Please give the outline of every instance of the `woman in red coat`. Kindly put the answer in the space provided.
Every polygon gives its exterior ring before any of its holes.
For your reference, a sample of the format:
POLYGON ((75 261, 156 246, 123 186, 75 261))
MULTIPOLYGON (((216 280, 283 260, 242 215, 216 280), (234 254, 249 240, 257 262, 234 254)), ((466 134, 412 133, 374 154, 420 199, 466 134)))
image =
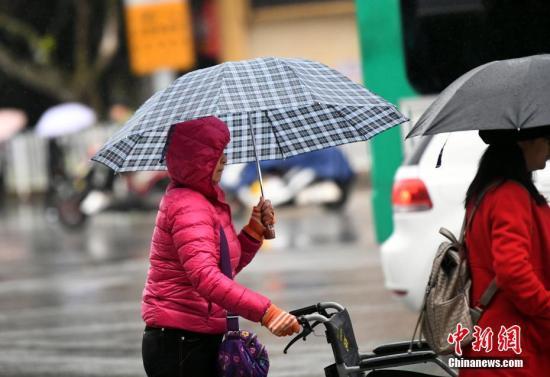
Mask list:
POLYGON ((480 131, 481 138, 489 145, 481 159, 477 173, 467 192, 466 201, 467 212, 471 211, 473 204, 480 193, 489 188, 478 208, 466 236, 469 264, 472 276, 472 305, 477 305, 482 294, 495 277, 498 291, 482 315, 478 325, 480 329, 478 341, 465 348, 464 358, 489 358, 493 359, 522 360, 523 368, 508 368, 460 369, 460 377, 477 376, 550 376, 550 208, 533 183, 532 172, 543 168, 550 157, 550 125, 531 129, 518 131, 514 130, 480 131))
POLYGON ((283 336, 298 332, 300 328, 296 318, 275 306, 268 298, 226 277, 220 269, 220 227, 224 231, 228 243, 232 274, 236 274, 252 260, 262 243, 266 224, 274 224, 274 214, 270 202, 262 200, 253 210, 249 223, 237 234, 232 223, 230 209, 218 184, 226 161, 223 151, 229 141, 229 132, 225 123, 215 117, 207 117, 176 124, 171 128, 166 153, 166 163, 171 182, 160 204, 150 250, 150 264, 142 301, 142 316, 146 324, 142 347, 144 367, 148 376, 164 376, 215 377, 217 352, 226 328, 226 312, 230 311, 254 322, 260 322, 275 335, 283 336))

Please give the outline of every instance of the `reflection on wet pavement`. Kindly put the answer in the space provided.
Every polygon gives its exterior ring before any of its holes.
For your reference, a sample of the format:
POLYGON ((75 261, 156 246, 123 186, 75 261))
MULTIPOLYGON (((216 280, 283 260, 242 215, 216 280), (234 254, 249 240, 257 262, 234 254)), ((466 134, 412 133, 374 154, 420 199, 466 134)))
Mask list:
MULTIPOLYGON (((46 220, 39 206, 22 206, 3 210, 0 225, 0 368, 0 376, 144 376, 140 354, 142 323, 140 316, 140 298, 146 273, 148 249, 155 213, 107 213, 96 216, 79 232, 69 232, 46 220)), ((267 243, 256 259, 239 277, 239 281, 269 297, 280 306, 288 310, 322 301, 337 301, 349 308, 361 350, 366 351, 379 343, 407 339, 412 332, 416 316, 394 301, 383 288, 379 257, 373 238, 369 204, 369 192, 364 188, 356 191, 344 212, 333 212, 314 207, 281 209, 277 211, 277 238, 267 243)), ((242 327, 257 332, 270 351, 271 365, 270 376, 280 377, 323 376, 323 367, 331 363, 331 349, 323 338, 312 337, 307 343, 299 342, 284 356, 282 351, 288 339, 275 338, 256 324, 241 320, 242 327)), ((242 225, 246 219, 236 219, 236 225, 242 225)))

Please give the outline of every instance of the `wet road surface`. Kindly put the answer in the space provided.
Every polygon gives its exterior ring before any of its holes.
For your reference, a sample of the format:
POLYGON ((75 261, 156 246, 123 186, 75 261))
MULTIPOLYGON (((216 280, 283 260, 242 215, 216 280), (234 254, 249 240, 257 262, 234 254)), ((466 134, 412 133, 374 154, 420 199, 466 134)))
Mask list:
MULTIPOLYGON (((140 299, 146 274, 148 250, 155 212, 105 213, 92 218, 85 228, 77 232, 69 232, 46 220, 41 207, 25 205, 2 210, 0 224, 0 376, 144 376, 140 351, 143 324, 140 317, 140 299)), ((342 212, 327 211, 319 207, 287 208, 277 210, 277 238, 267 244, 254 261, 238 276, 240 282, 268 296, 280 307, 289 310, 323 301, 336 301, 347 307, 351 315, 360 349, 364 353, 380 343, 409 339, 416 320, 416 314, 407 310, 384 290, 378 250, 374 242, 370 214, 370 195, 366 187, 357 190, 342 212)), ((289 338, 276 338, 256 324, 241 319, 241 327, 256 332, 269 351, 271 363, 270 377, 311 377, 324 375, 323 367, 333 362, 331 351, 320 330, 306 342, 298 341, 285 356, 282 351, 289 338)), ((242 225, 245 218, 236 218, 236 225, 242 225)))

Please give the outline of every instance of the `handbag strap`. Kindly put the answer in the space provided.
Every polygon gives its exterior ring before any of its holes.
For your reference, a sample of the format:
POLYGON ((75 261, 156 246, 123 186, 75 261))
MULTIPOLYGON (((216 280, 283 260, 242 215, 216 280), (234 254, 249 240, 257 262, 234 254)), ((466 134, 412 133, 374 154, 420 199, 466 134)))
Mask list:
MULTIPOLYGON (((233 279, 229 253, 229 248, 226 236, 222 226, 220 224, 220 250, 221 270, 229 279, 233 279)), ((239 325, 238 316, 228 311, 226 317, 227 315, 227 329, 230 331, 239 331, 239 325)))

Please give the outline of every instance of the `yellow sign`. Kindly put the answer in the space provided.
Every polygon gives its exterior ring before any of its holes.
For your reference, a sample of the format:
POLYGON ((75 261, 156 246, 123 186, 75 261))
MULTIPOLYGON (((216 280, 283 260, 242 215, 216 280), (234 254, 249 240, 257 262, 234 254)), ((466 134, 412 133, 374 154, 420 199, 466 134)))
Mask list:
POLYGON ((133 71, 137 74, 147 74, 162 69, 184 70, 192 68, 195 63, 195 58, 191 17, 188 0, 170 1, 142 1, 128 2, 126 8, 126 19, 130 56, 130 64, 133 71))

